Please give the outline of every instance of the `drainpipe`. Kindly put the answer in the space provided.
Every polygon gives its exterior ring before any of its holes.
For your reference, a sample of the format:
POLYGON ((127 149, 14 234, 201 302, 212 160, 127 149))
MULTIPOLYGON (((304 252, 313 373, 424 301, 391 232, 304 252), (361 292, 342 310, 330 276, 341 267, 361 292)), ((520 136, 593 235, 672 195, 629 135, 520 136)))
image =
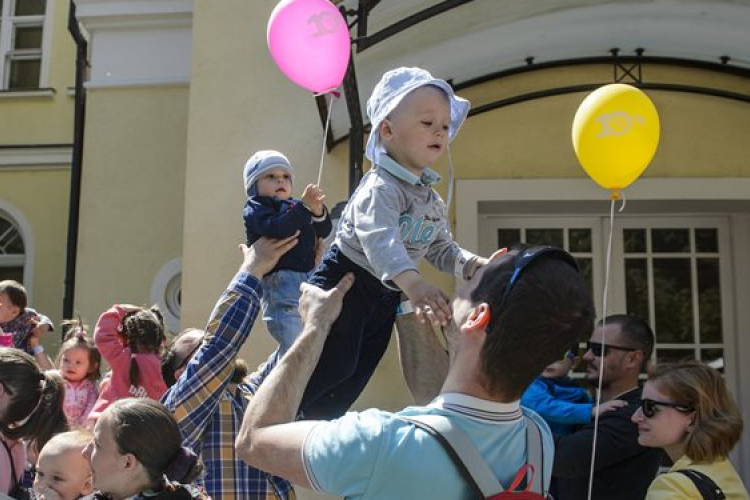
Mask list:
POLYGON ((75 97, 74 106, 74 136, 72 156, 69 209, 65 276, 64 283, 63 319, 72 319, 74 311, 74 301, 80 206, 82 161, 84 134, 86 95, 83 83, 88 65, 87 56, 87 42, 81 32, 76 16, 76 4, 71 0, 69 9, 68 24, 68 29, 76 45, 75 97))

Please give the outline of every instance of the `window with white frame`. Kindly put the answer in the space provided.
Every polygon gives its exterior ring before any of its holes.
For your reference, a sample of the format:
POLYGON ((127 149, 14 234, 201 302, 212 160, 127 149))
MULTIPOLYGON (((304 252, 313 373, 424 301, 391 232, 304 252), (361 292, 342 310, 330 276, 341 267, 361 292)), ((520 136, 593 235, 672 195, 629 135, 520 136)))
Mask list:
POLYGON ((25 248, 21 234, 12 221, 5 218, 0 214, 0 281, 11 279, 23 284, 24 278, 25 248))
MULTIPOLYGON (((729 228, 723 217, 677 217, 623 217, 615 222, 610 276, 608 314, 624 312, 635 315, 647 321, 653 328, 656 338, 655 354, 657 362, 698 359, 724 369, 724 352, 731 347, 731 337, 726 330, 733 322, 730 294, 732 277, 729 267, 729 228)), ((480 254, 489 254, 496 249, 520 243, 553 245, 566 249, 576 257, 584 277, 590 285, 599 317, 601 313, 609 219, 584 216, 556 217, 522 216, 514 217, 484 216, 479 232, 480 254)))
POLYGON ((0 55, 2 59, 0 66, 0 81, 4 90, 20 90, 39 89, 41 80, 44 39, 43 34, 48 5, 48 0, 0 0, 0 55))

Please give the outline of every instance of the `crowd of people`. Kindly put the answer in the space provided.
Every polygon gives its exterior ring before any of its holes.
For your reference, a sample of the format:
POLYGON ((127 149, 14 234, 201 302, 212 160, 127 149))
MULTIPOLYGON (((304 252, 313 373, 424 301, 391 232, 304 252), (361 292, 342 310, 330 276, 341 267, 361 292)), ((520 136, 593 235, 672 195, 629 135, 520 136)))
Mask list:
POLYGON ((720 373, 698 362, 653 364, 654 334, 644 321, 629 315, 611 315, 594 324, 594 304, 574 258, 562 249, 544 246, 502 249, 485 258, 461 248, 451 237, 445 204, 433 187, 441 178, 430 167, 447 151, 470 109, 447 83, 418 68, 400 68, 385 73, 366 106, 372 129, 365 152, 373 165, 344 209, 331 246, 325 250, 320 242, 333 230, 323 190, 308 184, 299 199, 293 197, 294 167, 279 151, 263 150, 252 155, 242 172, 247 200, 243 214, 247 239, 240 268, 218 300, 204 330, 186 329, 169 342, 159 309, 117 303, 100 316, 91 335, 80 319, 63 322, 64 340, 53 363, 39 340, 54 327, 47 318, 27 307, 25 289, 16 282, 0 282, 0 466, 0 498, 63 500, 87 498, 134 499, 295 499, 295 485, 350 499, 468 498, 518 490, 556 500, 702 498, 705 490, 732 500, 748 499, 747 490, 727 457, 743 433, 742 417, 720 373), (348 411, 371 377, 387 347, 395 324, 405 381, 417 404, 400 411, 348 411), (260 313, 280 347, 252 374, 238 355, 260 313), (452 298, 423 279, 417 266, 423 260, 466 281, 452 298), (582 335, 586 335, 584 387, 570 376, 582 335), (657 475, 666 455, 674 463, 668 472, 657 475))

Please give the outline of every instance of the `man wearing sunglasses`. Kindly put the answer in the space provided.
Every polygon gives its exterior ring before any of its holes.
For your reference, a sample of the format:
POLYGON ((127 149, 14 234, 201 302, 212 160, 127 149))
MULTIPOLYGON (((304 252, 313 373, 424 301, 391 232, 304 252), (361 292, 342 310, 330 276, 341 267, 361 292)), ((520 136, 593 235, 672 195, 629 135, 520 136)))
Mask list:
MULTIPOLYGON (((602 403, 617 399, 625 401, 628 405, 599 416, 594 473, 592 499, 609 500, 638 500, 644 498, 649 485, 655 476, 662 458, 662 453, 657 449, 641 447, 638 443, 638 429, 631 421, 631 417, 641 404, 640 397, 639 375, 645 368, 654 346, 653 332, 645 322, 633 316, 613 315, 598 323, 588 342, 583 358, 586 363, 585 381, 593 387, 597 387, 601 376, 601 391, 600 398, 602 403)), ((587 498, 588 491, 595 421, 588 425, 582 426, 573 433, 557 439, 553 474, 557 480, 558 490, 558 500, 578 500, 587 498)))
POLYGON ((421 384, 420 398, 442 385, 438 395, 427 406, 413 406, 396 413, 374 409, 363 412, 351 412, 333 421, 294 421, 303 393, 353 277, 347 276, 330 292, 304 284, 300 307, 304 325, 301 335, 260 387, 249 404, 237 443, 237 452, 254 467, 333 496, 357 499, 429 498, 435 500, 467 499, 471 490, 437 440, 399 416, 440 415, 465 434, 505 488, 527 459, 526 427, 533 424, 541 430, 543 457, 535 472, 547 488, 551 477, 552 435, 538 414, 521 409, 519 400, 526 387, 550 362, 559 359, 580 332, 590 328, 594 318, 591 298, 572 255, 552 247, 534 247, 504 254, 482 267, 451 301, 452 316, 444 330, 448 353, 441 348, 431 328, 417 328, 399 333, 400 341, 412 342, 409 371, 426 374, 418 381, 407 373, 410 388, 421 384))

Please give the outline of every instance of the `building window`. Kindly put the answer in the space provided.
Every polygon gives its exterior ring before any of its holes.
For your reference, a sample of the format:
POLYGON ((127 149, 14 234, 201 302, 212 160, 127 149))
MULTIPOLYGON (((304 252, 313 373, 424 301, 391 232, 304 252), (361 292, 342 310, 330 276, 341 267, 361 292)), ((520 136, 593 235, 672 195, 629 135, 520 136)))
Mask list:
POLYGON ((0 68, 0 79, 3 89, 12 90, 35 89, 40 88, 43 52, 43 33, 48 4, 47 0, 0 0, 0 54, 2 61, 0 68))
MULTIPOLYGON (((724 369, 728 325, 734 322, 729 299, 732 279, 728 266, 729 229, 725 219, 718 217, 654 217, 624 217, 615 223, 609 286, 608 314, 627 312, 643 319, 652 326, 656 337, 655 356, 658 363, 696 358, 719 369, 724 369)), ((483 220, 480 232, 480 254, 489 255, 497 248, 510 247, 518 243, 552 245, 566 249, 575 257, 590 288, 597 306, 598 317, 601 317, 607 239, 609 234, 609 218, 575 217, 510 217, 488 216, 483 220)))
POLYGON ((0 216, 0 280, 11 279, 23 284, 24 278, 25 250, 23 239, 17 227, 9 220, 0 216))

